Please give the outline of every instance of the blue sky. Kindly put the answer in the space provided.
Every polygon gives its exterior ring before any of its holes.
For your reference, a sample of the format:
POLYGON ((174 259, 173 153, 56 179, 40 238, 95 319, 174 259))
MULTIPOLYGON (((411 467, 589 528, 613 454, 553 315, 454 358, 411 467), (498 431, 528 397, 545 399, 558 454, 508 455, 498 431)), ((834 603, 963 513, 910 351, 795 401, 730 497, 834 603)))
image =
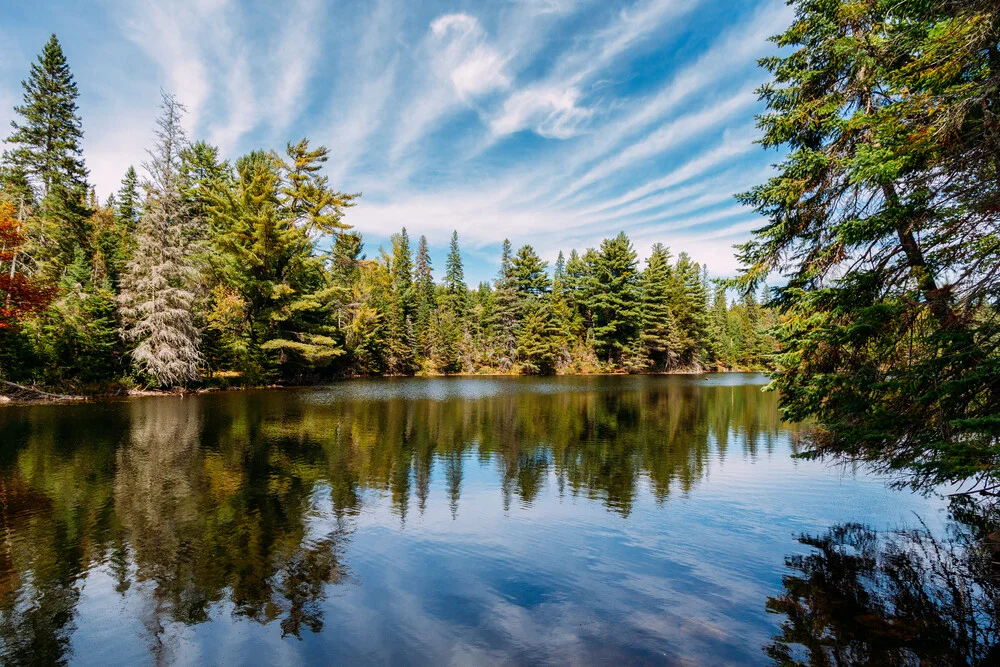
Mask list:
POLYGON ((439 276, 450 231, 458 229, 470 284, 494 276, 502 239, 531 244, 549 261, 561 250, 590 247, 624 229, 643 258, 656 240, 707 264, 713 275, 730 275, 737 269, 731 245, 746 240, 761 218, 738 205, 731 195, 765 179, 778 156, 757 146, 754 114, 762 109, 753 91, 766 79, 755 59, 775 51, 767 38, 789 24, 792 12, 782 1, 650 0, 429 0, 239 2, 235 0, 9 1, 0 4, 0 124, 7 129, 29 66, 52 31, 59 36, 79 86, 88 168, 102 198, 116 189, 126 166, 143 161, 161 88, 177 95, 190 111, 185 122, 192 137, 216 143, 229 158, 255 148, 280 148, 303 135, 332 149, 329 173, 338 189, 365 193, 346 219, 365 235, 368 257, 404 224, 413 238, 427 235, 439 276))

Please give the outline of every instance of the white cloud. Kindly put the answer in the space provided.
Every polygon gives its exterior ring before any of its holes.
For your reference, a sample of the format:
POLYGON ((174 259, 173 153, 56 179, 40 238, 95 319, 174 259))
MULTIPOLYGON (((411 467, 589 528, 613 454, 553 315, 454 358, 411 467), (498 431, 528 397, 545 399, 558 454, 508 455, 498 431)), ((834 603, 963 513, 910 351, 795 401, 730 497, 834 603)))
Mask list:
POLYGON ((281 36, 277 52, 277 66, 273 69, 278 78, 272 94, 272 127, 282 133, 301 113, 306 101, 306 87, 322 49, 320 34, 324 8, 319 0, 300 0, 287 11, 290 17, 281 29, 281 36))
POLYGON ((490 129, 494 136, 501 136, 513 133, 526 128, 534 128, 537 133, 546 138, 568 138, 578 133, 580 128, 592 115, 592 110, 578 106, 579 91, 572 88, 562 90, 555 88, 528 88, 517 92, 506 99, 500 114, 494 117, 490 123, 490 129))
POLYGON ((756 102, 755 85, 741 90, 734 95, 721 101, 705 105, 702 109, 686 115, 666 124, 597 165, 571 184, 566 193, 571 194, 637 162, 664 152, 668 149, 689 142, 739 113, 745 111, 756 102))
POLYGON ((209 126, 209 142, 219 147, 220 151, 223 155, 230 155, 239 144, 239 140, 257 125, 260 110, 254 91, 254 83, 249 72, 249 64, 245 56, 241 56, 228 69, 225 85, 226 97, 226 115, 209 126))
POLYGON ((458 97, 465 100, 508 86, 511 81, 504 71, 505 60, 489 42, 485 32, 476 18, 466 14, 449 14, 440 17, 431 23, 430 29, 432 38, 430 44, 434 68, 439 75, 450 80, 458 97))
POLYGON ((543 81, 515 90, 505 102, 499 114, 494 115, 490 122, 490 129, 494 139, 525 129, 532 129, 543 137, 564 139, 576 135, 594 112, 580 104, 583 87, 596 73, 656 31, 661 41, 667 37, 661 26, 666 20, 683 14, 695 6, 697 0, 645 0, 620 11, 612 23, 588 38, 578 47, 562 54, 552 66, 551 72, 543 81))

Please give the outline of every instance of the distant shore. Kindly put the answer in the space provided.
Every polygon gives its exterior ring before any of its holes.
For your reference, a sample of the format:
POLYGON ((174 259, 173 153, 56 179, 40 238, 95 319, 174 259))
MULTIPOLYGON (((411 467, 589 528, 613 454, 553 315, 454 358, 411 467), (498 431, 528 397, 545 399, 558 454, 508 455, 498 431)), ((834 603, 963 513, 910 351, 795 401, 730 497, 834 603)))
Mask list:
POLYGON ((404 378, 425 379, 458 378, 521 378, 609 376, 640 376, 699 375, 765 372, 759 369, 722 369, 718 370, 696 369, 679 369, 667 371, 632 373, 620 372, 591 372, 559 373, 551 375, 529 375, 513 373, 424 373, 409 375, 346 375, 312 383, 294 384, 235 384, 227 386, 208 386, 166 389, 132 388, 104 388, 76 393, 63 393, 53 388, 17 384, 0 380, 0 406, 86 402, 142 397, 191 396, 216 392, 274 389, 297 389, 323 387, 351 380, 404 378))

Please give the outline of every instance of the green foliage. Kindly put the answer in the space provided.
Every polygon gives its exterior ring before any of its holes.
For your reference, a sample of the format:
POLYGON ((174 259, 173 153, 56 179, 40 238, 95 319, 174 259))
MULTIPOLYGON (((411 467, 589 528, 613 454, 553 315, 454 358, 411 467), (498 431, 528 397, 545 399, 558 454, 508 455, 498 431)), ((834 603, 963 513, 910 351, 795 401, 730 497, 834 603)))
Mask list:
POLYGON ((680 346, 677 327, 671 307, 673 282, 669 251, 660 243, 654 245, 642 277, 642 330, 641 337, 644 356, 649 359, 651 367, 657 370, 668 370, 676 365, 680 352, 680 346))
MULTIPOLYGON (((811 456, 828 454, 910 473, 909 479, 917 488, 962 481, 988 486, 1000 484, 1000 436, 994 420, 1000 409, 1000 331, 997 295, 1000 291, 1000 182, 997 80, 1000 75, 1000 26, 991 2, 868 2, 799 0, 793 25, 775 39, 784 54, 761 61, 773 78, 760 92, 768 111, 760 117, 764 145, 788 149, 775 177, 740 197, 768 218, 752 241, 740 247, 745 270, 736 284, 751 294, 770 272, 781 271, 788 282, 776 290, 770 304, 782 310, 777 332, 781 351, 775 383, 789 418, 816 417, 821 425, 812 441, 811 456)), ((744 321, 750 328, 758 317, 754 301, 743 303, 744 321)))
POLYGON ((589 294, 593 317, 592 329, 596 350, 610 362, 620 361, 639 335, 641 315, 639 293, 639 274, 637 268, 637 255, 628 237, 623 232, 614 238, 602 241, 599 251, 593 261, 592 278, 598 287, 589 294))

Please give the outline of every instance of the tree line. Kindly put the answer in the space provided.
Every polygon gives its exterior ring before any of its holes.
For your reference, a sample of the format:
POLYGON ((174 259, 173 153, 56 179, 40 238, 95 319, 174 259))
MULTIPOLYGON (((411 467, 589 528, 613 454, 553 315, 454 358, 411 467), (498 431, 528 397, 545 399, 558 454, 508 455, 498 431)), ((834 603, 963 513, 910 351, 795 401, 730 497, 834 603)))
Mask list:
POLYGON ((102 202, 87 179, 76 83, 54 34, 30 69, 0 168, 0 373, 13 380, 69 387, 106 386, 120 382, 168 388, 207 381, 256 383, 307 381, 349 374, 638 372, 763 367, 775 345, 768 332, 775 318, 752 291, 730 304, 723 284, 709 280, 706 269, 682 252, 675 259, 664 245, 656 243, 642 268, 636 250, 624 232, 582 252, 561 253, 551 269, 529 244, 516 249, 506 240, 496 280, 468 286, 457 232, 453 232, 442 279, 436 282, 425 236, 414 245, 405 228, 391 238, 391 246, 368 257, 361 234, 351 230, 344 216, 361 194, 337 191, 322 172, 330 152, 305 140, 288 144, 283 154, 258 149, 230 162, 210 143, 188 140, 182 124, 184 106, 165 93, 155 125, 155 142, 140 170, 128 167, 119 191, 102 202))

